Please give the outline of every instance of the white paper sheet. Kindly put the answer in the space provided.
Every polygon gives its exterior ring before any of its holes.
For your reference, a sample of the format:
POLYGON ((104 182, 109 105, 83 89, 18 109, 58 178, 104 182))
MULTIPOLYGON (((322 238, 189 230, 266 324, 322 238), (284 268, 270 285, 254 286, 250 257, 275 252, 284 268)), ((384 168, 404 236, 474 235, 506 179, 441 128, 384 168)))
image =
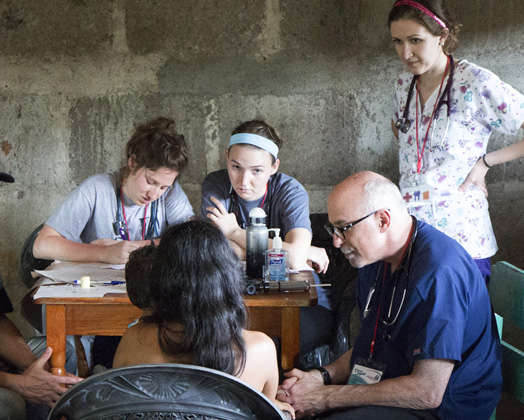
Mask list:
POLYGON ((125 282, 125 276, 124 265, 111 265, 100 263, 88 263, 66 262, 55 262, 44 270, 34 270, 37 274, 58 283, 72 283, 79 280, 83 276, 89 276, 92 284, 116 281, 125 282))
POLYGON ((89 288, 83 288, 79 285, 67 284, 55 284, 50 286, 43 286, 39 288, 33 297, 33 299, 52 297, 102 297, 106 294, 111 293, 126 293, 126 289, 125 284, 119 285, 103 285, 93 286, 89 288))

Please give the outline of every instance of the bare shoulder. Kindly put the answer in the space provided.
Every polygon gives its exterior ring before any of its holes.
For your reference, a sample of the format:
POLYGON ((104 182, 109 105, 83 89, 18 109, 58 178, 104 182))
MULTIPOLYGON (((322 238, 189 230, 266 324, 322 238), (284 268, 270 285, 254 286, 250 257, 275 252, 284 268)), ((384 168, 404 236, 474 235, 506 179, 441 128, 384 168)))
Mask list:
POLYGON ((275 345, 272 339, 264 333, 257 331, 253 331, 243 330, 243 336, 246 343, 246 348, 253 350, 259 350, 261 351, 271 349, 275 349, 275 345))
POLYGON ((272 339, 264 333, 256 331, 244 331, 243 335, 246 345, 246 350, 248 362, 255 360, 260 361, 264 360, 269 363, 276 359, 276 348, 272 339))
POLYGON ((155 324, 142 323, 140 322, 130 327, 129 327, 122 338, 122 341, 132 342, 136 340, 136 341, 141 340, 148 340, 150 336, 157 334, 158 330, 158 326, 155 324))
POLYGON ((151 353, 152 347, 154 348, 157 341, 157 335, 158 327, 153 324, 148 324, 138 323, 129 328, 124 334, 118 346, 113 363, 113 367, 120 367, 132 365, 140 363, 143 354, 151 353))
POLYGON ((261 332, 244 330, 243 335, 246 345, 246 358, 244 370, 239 377, 263 393, 270 398, 275 398, 278 382, 278 368, 275 344, 270 337, 261 332))

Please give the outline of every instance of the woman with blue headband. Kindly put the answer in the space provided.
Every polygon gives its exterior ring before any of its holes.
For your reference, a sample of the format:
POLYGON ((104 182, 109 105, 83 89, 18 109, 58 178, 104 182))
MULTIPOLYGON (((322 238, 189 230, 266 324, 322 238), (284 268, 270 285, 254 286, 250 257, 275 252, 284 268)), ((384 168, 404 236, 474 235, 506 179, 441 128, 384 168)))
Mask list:
POLYGON ((400 0, 395 2, 388 19, 393 44, 406 69, 397 79, 395 93, 396 108, 391 125, 399 145, 400 187, 411 214, 435 227, 460 243, 474 259, 487 282, 490 274, 490 258, 498 250, 489 215, 485 177, 490 168, 524 156, 524 139, 509 146, 487 152, 488 142, 493 132, 514 136, 524 124, 524 96, 491 72, 466 60, 454 60, 452 54, 458 43, 459 25, 449 13, 443 0, 400 0))
MULTIPOLYGON (((220 170, 207 175, 202 186, 202 196, 201 213, 219 227, 229 240, 239 257, 245 260, 246 240, 246 229, 250 210, 255 207, 262 207, 267 215, 266 222, 268 228, 280 228, 283 241, 282 247, 289 251, 290 263, 291 268, 298 269, 304 267, 309 259, 317 272, 326 272, 329 262, 325 249, 310 246, 312 235, 309 214, 309 200, 307 192, 299 182, 290 176, 277 172, 279 166, 278 151, 283 143, 273 128, 263 121, 253 120, 242 124, 233 130, 226 156, 227 160, 227 170, 220 170)), ((300 354, 304 355, 319 346, 328 342, 330 338, 332 319, 331 304, 324 289, 318 288, 318 306, 301 308, 300 327, 300 354)), ((268 247, 272 248, 271 238, 268 247)), ((318 283, 318 275, 314 280, 318 283)))
MULTIPOLYGON (((263 208, 267 216, 266 223, 269 228, 280 228, 283 241, 283 248, 289 251, 290 265, 292 269, 299 269, 304 267, 308 259, 312 261, 317 272, 325 272, 329 263, 325 250, 310 246, 312 236, 309 215, 309 201, 308 194, 300 183, 290 176, 277 172, 280 164, 278 153, 282 143, 274 129, 263 121, 253 120, 239 125, 232 134, 227 152, 227 170, 219 170, 208 175, 203 182, 201 211, 203 216, 209 219, 219 227, 230 241, 239 256, 245 260, 246 238, 246 229, 250 210, 255 207, 263 208)), ((269 249, 273 242, 269 239, 269 249)))

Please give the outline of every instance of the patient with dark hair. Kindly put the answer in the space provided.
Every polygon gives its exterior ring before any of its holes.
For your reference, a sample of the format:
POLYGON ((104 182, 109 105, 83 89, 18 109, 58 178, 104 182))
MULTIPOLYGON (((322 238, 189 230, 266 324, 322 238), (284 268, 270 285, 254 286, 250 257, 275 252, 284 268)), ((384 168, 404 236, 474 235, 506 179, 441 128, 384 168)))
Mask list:
POLYGON ((150 245, 138 249, 131 253, 125 267, 126 290, 131 303, 141 309, 148 312, 150 307, 149 293, 150 287, 149 280, 144 280, 150 278, 151 273, 154 266, 158 250, 157 246, 150 245))
POLYGON ((139 322, 128 329, 124 335, 116 352, 113 368, 139 364, 168 363, 191 364, 215 369, 236 376, 264 394, 271 399, 282 409, 293 413, 291 406, 282 404, 275 399, 278 385, 278 372, 276 350, 273 341, 266 335, 260 332, 246 330, 246 311, 243 298, 244 282, 242 265, 223 233, 210 223, 201 221, 191 221, 170 227, 163 235, 159 246, 147 246, 131 254, 126 270, 127 285, 130 298, 134 304, 146 310, 139 322), (149 285, 146 291, 142 285, 149 285))

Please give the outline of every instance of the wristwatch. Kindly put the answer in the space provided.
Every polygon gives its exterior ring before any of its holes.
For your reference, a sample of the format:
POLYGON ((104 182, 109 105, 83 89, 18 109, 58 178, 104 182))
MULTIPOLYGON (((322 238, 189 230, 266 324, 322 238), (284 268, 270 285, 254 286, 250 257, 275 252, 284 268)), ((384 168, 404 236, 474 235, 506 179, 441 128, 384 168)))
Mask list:
POLYGON ((331 385, 332 383, 331 377, 328 371, 323 367, 315 367, 314 369, 319 371, 321 373, 323 380, 324 385, 331 385))

